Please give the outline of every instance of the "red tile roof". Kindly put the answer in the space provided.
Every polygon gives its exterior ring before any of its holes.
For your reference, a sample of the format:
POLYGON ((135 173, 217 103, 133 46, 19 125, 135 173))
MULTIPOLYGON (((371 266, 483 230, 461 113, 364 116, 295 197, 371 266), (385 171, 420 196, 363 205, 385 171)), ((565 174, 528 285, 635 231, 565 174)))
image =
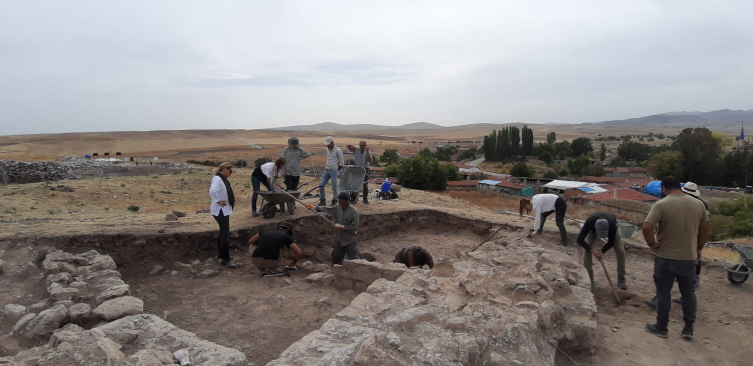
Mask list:
POLYGON ((383 167, 371 167, 370 170, 375 171, 384 171, 385 168, 383 167))
POLYGON ((448 181, 447 185, 450 186, 462 187, 466 186, 471 187, 475 187, 479 180, 461 180, 459 181, 448 181))
MULTIPOLYGON (((635 191, 631 189, 618 189, 616 198, 621 199, 637 201, 658 201, 658 198, 653 196, 648 195, 635 191)), ((583 197, 584 200, 599 201, 603 201, 608 200, 615 199, 614 191, 613 191, 583 197)))
POLYGON ((509 181, 503 181, 495 185, 498 186, 515 189, 520 189, 524 188, 524 186, 519 184, 514 183, 509 181))
POLYGON ((646 168, 638 167, 620 167, 616 168, 618 172, 625 173, 648 173, 648 171, 646 168))
POLYGON ((604 167, 604 171, 607 172, 612 172, 616 169, 612 167, 604 167))
POLYGON ((580 178, 581 181, 603 183, 623 182, 628 178, 610 177, 602 177, 588 176, 584 176, 580 178))

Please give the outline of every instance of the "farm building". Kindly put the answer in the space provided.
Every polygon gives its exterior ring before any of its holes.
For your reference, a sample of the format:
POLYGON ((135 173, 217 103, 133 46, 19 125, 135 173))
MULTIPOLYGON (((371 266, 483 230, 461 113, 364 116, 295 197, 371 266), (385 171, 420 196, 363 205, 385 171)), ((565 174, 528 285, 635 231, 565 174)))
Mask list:
POLYGON ((478 182, 476 186, 481 189, 486 190, 517 196, 529 196, 529 197, 533 195, 533 188, 525 186, 509 181, 483 180, 478 182))
POLYGON ((660 200, 656 197, 641 193, 631 189, 617 189, 610 192, 606 192, 582 197, 582 205, 595 206, 600 205, 600 202, 615 199, 645 202, 655 202, 660 200))

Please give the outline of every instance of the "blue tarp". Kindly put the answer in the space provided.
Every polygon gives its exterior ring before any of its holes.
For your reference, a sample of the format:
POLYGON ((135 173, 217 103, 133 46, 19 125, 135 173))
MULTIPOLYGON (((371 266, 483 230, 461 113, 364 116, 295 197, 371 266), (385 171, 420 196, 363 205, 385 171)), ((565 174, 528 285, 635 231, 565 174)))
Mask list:
MULTIPOLYGON (((644 190, 644 193, 650 195, 657 197, 661 197, 661 181, 651 181, 651 182, 647 184, 644 190)), ((681 183, 681 186, 684 187, 685 183, 681 183)))
POLYGON ((85 157, 86 159, 90 159, 92 157, 88 154, 86 154, 85 157))
POLYGON ((580 190, 584 192, 592 192, 595 190, 589 187, 580 187, 582 188, 577 188, 580 190))
POLYGON ((481 180, 483 181, 479 181, 478 184, 482 184, 495 185, 499 183, 501 183, 501 181, 489 180, 481 180))

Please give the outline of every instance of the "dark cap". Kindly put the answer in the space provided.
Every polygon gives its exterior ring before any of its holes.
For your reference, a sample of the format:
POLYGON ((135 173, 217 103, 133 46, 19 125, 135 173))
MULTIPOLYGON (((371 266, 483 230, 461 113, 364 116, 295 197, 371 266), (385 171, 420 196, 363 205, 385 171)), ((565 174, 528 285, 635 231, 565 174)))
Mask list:
POLYGON ((608 237, 609 227, 609 222, 605 219, 598 219, 595 223, 595 228, 596 234, 598 238, 606 238, 608 237))
POLYGON ((340 192, 338 195, 338 199, 349 200, 350 200, 350 197, 348 193, 346 192, 340 192))
POLYGON ((277 225, 279 226, 276 226, 280 229, 285 229, 289 230, 292 235, 293 231, 293 226, 291 223, 287 222, 283 222, 277 225))

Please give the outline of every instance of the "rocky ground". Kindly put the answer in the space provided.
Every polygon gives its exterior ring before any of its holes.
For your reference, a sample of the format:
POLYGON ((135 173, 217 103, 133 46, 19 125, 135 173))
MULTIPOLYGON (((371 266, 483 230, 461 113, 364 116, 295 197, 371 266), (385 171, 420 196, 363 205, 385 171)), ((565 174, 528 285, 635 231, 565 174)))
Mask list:
MULTIPOLYGON (((195 213, 203 209, 209 177, 204 173, 182 173, 174 176, 104 178, 100 189, 98 178, 61 182, 62 186, 74 188, 73 192, 53 190, 38 184, 0 186, 4 197, 0 221, 0 306, 4 309, 0 329, 0 357, 16 354, 22 349, 49 343, 16 338, 9 336, 20 318, 31 313, 40 314, 31 306, 51 297, 47 281, 43 261, 37 254, 41 237, 53 238, 57 235, 78 235, 86 243, 101 234, 146 235, 146 242, 112 254, 123 257, 122 251, 153 250, 148 246, 152 239, 184 233, 183 238, 190 241, 197 233, 216 231, 216 224, 209 213, 195 213), (176 221, 165 221, 165 215, 175 209, 188 213, 176 221), (135 213, 125 210, 131 204, 141 205, 141 211, 135 213), (5 308, 7 304, 22 305, 25 312, 16 307, 5 308), (25 265, 34 262, 36 270, 25 265)), ((128 262, 126 266, 118 268, 131 296, 143 301, 144 313, 160 317, 180 328, 219 345, 240 350, 252 362, 258 365, 277 357, 290 345, 310 332, 321 327, 361 292, 357 289, 343 290, 309 283, 303 280, 314 271, 313 266, 293 275, 288 283, 282 279, 260 279, 251 268, 245 251, 233 252, 241 268, 226 270, 209 260, 214 252, 209 248, 198 252, 186 252, 180 261, 192 267, 179 266, 168 256, 128 262), (156 274, 150 274, 156 264, 165 267, 156 274)), ((687 342, 680 339, 681 313, 679 305, 673 305, 670 338, 665 341, 643 332, 644 323, 652 322, 656 314, 641 303, 653 293, 651 254, 637 237, 628 240, 628 291, 621 294, 628 304, 618 307, 613 304, 603 273, 596 267, 597 290, 595 296, 597 328, 594 354, 568 354, 580 365, 626 365, 693 364, 746 365, 753 356, 749 347, 741 346, 750 338, 753 315, 751 282, 738 286, 729 285, 721 262, 709 261, 704 268, 701 287, 698 291, 699 313, 695 341, 687 342)), ((471 230, 469 223, 482 222, 527 227, 533 225, 530 220, 471 205, 465 201, 422 191, 403 190, 398 201, 372 201, 372 205, 357 204, 358 209, 366 215, 376 215, 361 244, 362 252, 370 254, 379 262, 390 262, 397 248, 414 242, 427 247, 437 258, 462 261, 457 252, 468 251, 485 237, 477 228, 471 230), (402 220, 428 208, 457 216, 458 225, 453 226, 450 219, 435 223, 402 220), (390 223, 389 216, 393 214, 398 223, 390 223)), ((250 171, 233 176, 237 194, 241 198, 231 221, 231 228, 239 232, 239 238, 248 234, 242 230, 291 219, 288 214, 279 214, 271 220, 250 217, 250 207, 242 202, 248 190, 243 185, 250 171)), ((556 246, 556 234, 549 231, 546 235, 530 239, 536 246, 577 259, 575 248, 556 246)), ((320 219, 300 209, 292 218, 303 219, 296 224, 309 231, 309 236, 320 237, 325 229, 316 224, 320 219)), ((554 352, 555 365, 575 365, 564 353, 554 352)), ((99 305, 97 298, 105 289, 99 289, 87 302, 93 312, 99 305)), ((93 244, 73 246, 71 253, 82 254, 92 249, 93 244)), ((61 289, 72 289, 76 275, 62 279, 61 289)), ((615 278, 614 254, 608 254, 605 262, 615 278)), ((130 358, 135 347, 124 341, 121 351, 130 358)), ((525 240, 525 231, 505 233, 515 240, 525 240)), ((71 326, 66 330, 82 337, 89 324, 80 329, 71 326)), ((306 252, 318 259, 326 258, 325 249, 306 252)), ((55 297, 65 298, 71 291, 55 290, 55 297)), ((169 251, 181 249, 176 241, 169 251)), ((51 302, 46 309, 55 309, 55 300, 51 302)), ((554 230, 554 223, 547 223, 548 230, 554 230)), ((568 230, 575 233, 578 227, 569 226, 568 230)), ((69 237, 66 243, 77 243, 69 237)), ((104 246, 96 250, 114 249, 104 246)))

